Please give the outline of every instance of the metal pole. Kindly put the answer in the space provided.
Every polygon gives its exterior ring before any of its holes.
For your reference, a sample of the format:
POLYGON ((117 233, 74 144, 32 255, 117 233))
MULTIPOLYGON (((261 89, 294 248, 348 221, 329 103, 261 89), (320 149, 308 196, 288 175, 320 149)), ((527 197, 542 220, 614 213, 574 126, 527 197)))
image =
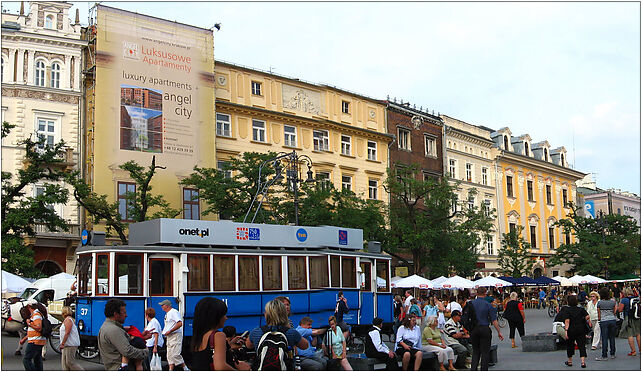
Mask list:
POLYGON ((292 170, 293 178, 294 198, 294 202, 295 222, 296 227, 299 225, 298 208, 298 168, 297 170, 298 157, 296 156, 296 152, 293 151, 292 156, 292 170))

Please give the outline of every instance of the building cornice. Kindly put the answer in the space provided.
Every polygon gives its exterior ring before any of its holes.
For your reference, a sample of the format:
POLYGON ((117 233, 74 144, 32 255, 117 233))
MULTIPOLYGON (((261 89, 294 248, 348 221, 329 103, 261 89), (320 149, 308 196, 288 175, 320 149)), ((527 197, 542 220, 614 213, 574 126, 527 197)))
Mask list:
POLYGON ((414 116, 418 116, 429 121, 429 123, 440 126, 444 126, 443 121, 438 116, 434 116, 428 113, 408 106, 392 103, 389 101, 384 101, 387 105, 387 109, 403 114, 406 114, 414 116))
POLYGON ((352 126, 322 118, 309 118, 267 109, 233 103, 228 101, 216 100, 217 107, 224 107, 232 111, 239 113, 244 113, 250 115, 258 112, 264 117, 287 123, 298 124, 304 123, 314 128, 325 127, 335 129, 339 129, 348 133, 358 134, 373 138, 385 139, 388 142, 392 142, 394 138, 392 134, 383 133, 371 130, 352 126))
POLYGON ((553 173, 558 175, 562 175, 574 182, 575 181, 584 178, 586 174, 570 168, 566 168, 553 163, 529 157, 522 155, 504 151, 505 150, 500 150, 500 152, 495 159, 498 161, 503 160, 507 162, 522 166, 533 168, 545 172, 553 173))
POLYGON ((477 144, 486 146, 491 149, 494 144, 492 140, 473 134, 469 132, 465 131, 446 125, 446 135, 450 135, 454 137, 463 139, 468 140, 477 144))
POLYGON ((473 158, 473 159, 482 161, 488 163, 489 167, 493 163, 493 159, 484 158, 477 155, 472 154, 464 152, 459 150, 448 148, 446 150, 446 154, 454 154, 459 155, 465 157, 473 158))
POLYGON ((55 45, 59 47, 67 47, 76 49, 80 49, 88 45, 88 41, 80 39, 76 39, 40 34, 31 33, 20 31, 9 32, 4 30, 2 35, 3 43, 8 41, 23 42, 31 42, 42 45, 55 45))

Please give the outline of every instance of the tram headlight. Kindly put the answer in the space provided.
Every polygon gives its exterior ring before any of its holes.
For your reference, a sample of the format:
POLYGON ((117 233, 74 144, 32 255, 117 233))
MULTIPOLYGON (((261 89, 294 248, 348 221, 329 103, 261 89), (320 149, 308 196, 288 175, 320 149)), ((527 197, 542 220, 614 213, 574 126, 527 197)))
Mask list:
POLYGON ((78 325, 78 327, 79 331, 83 331, 85 328, 85 324, 83 320, 79 320, 78 325))

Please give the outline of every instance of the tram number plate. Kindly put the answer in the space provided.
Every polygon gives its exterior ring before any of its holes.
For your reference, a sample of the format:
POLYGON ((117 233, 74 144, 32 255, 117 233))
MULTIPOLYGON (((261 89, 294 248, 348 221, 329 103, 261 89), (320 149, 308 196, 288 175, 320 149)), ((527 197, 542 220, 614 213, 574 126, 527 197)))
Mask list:
POLYGON ((88 308, 81 308, 80 315, 84 316, 88 314, 88 308))

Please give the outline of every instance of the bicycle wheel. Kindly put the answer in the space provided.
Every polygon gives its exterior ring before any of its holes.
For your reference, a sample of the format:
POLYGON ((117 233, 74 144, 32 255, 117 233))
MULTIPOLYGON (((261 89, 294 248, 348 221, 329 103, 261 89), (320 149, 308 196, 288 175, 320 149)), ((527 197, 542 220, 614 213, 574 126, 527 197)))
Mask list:
POLYGON ((51 336, 49 338, 49 343, 51 347, 56 353, 61 354, 60 345, 61 338, 60 337, 60 330, 61 324, 58 324, 53 327, 51 336))
POLYGON ((507 325, 507 320, 501 315, 499 315, 497 319, 500 327, 503 328, 507 325))
POLYGON ((548 313, 549 317, 555 317, 555 316, 557 312, 554 306, 552 305, 548 307, 548 313))

